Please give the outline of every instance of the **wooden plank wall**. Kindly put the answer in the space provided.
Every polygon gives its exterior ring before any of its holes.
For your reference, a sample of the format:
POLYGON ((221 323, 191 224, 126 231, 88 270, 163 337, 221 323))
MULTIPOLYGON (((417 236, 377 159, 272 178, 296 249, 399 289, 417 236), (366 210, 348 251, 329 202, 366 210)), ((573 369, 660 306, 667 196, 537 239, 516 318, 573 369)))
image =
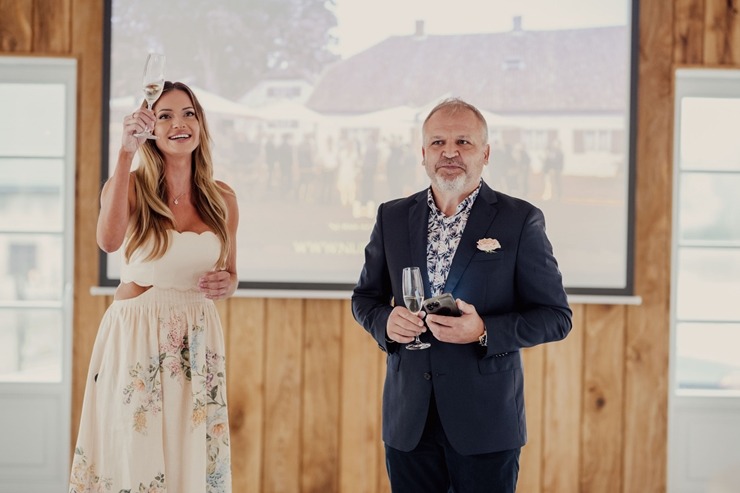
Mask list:
MULTIPOLYGON (((565 341, 525 351, 526 399, 530 435, 521 460, 520 493, 599 492, 664 492, 666 488, 666 434, 669 328, 668 324, 673 95, 673 69, 685 65, 737 68, 740 64, 740 23, 735 0, 643 0, 640 9, 636 232, 636 293, 644 298, 642 306, 574 305, 575 329, 565 341)), ((233 299, 218 304, 227 330, 230 409, 233 447, 234 492, 379 493, 388 491, 380 433, 380 404, 384 366, 383 355, 352 319, 347 300, 233 299)), ((76 437, 85 374, 96 329, 110 298, 90 296, 89 289, 97 281, 97 250, 94 231, 100 181, 100 116, 103 5, 99 0, 0 0, 0 56, 35 55, 75 57, 79 64, 75 255, 73 433, 76 437)))

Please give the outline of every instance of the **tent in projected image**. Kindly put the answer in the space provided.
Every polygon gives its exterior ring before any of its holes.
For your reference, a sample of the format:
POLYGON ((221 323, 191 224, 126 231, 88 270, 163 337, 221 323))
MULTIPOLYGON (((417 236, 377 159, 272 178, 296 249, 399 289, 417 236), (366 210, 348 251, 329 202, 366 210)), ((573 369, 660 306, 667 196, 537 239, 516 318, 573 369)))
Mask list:
POLYGON ((331 118, 331 124, 338 128, 381 128, 395 131, 409 129, 416 125, 420 125, 423 118, 418 109, 404 105, 371 112, 358 114, 347 116, 336 116, 331 118))
MULTIPOLYGON (((244 104, 229 100, 218 95, 196 86, 189 86, 209 116, 212 114, 228 117, 233 117, 250 118, 254 119, 261 118, 259 114, 244 104)), ((143 97, 139 98, 138 96, 131 95, 110 99, 110 110, 115 111, 128 112, 135 108, 143 101, 143 97)))
POLYGON ((287 100, 276 101, 276 102, 254 107, 248 107, 250 112, 257 117, 264 120, 279 121, 288 121, 306 123, 319 123, 323 121, 325 117, 320 113, 314 111, 299 102, 287 100))

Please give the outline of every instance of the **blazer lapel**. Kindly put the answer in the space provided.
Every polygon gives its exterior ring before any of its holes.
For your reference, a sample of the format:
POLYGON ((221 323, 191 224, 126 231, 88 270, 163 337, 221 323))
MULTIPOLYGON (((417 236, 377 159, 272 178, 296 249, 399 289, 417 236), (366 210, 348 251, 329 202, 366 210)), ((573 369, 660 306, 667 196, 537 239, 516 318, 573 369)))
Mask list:
POLYGON ((496 198, 495 192, 483 182, 479 195, 472 207, 471 212, 454 256, 445 286, 444 291, 452 293, 457 285, 476 251, 476 245, 478 240, 485 237, 487 231, 496 214, 497 210, 495 206, 496 198))
POLYGON ((409 227, 409 243, 412 266, 416 266, 420 268, 424 285, 425 293, 425 297, 430 296, 431 290, 430 291, 427 263, 427 243, 428 231, 429 209, 427 202, 427 191, 425 190, 417 194, 415 203, 410 206, 408 215, 409 227))

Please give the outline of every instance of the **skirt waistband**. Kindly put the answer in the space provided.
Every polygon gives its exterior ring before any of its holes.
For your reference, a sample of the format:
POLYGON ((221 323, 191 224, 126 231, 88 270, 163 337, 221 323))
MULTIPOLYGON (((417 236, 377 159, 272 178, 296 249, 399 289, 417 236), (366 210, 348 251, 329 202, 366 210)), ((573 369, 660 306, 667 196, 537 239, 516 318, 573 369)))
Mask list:
POLYGON ((114 300, 111 306, 123 308, 137 306, 168 305, 172 305, 196 303, 213 303, 213 301, 205 297, 202 292, 195 290, 179 290, 171 288, 159 288, 154 286, 136 297, 119 300, 114 300))

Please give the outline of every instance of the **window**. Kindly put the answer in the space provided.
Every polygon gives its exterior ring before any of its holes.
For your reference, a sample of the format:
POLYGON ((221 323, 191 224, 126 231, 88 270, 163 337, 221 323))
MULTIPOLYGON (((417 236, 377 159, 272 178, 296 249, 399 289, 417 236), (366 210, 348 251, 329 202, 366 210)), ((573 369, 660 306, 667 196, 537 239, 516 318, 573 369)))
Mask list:
POLYGON ((737 192, 740 186, 740 144, 736 136, 740 133, 740 70, 681 69, 676 71, 675 90, 674 174, 672 255, 671 330, 668 469, 669 491, 714 491, 713 486, 737 484, 736 475, 740 453, 740 292, 740 199, 737 192))
POLYGON ((678 100, 679 127, 675 174, 674 289, 673 317, 675 322, 676 352, 676 391, 740 391, 740 263, 740 193, 740 143, 736 137, 740 132, 740 90, 735 94, 684 95, 678 100))
POLYGON ((72 59, 0 56, 0 107, 4 108, 0 126, 0 406, 3 411, 0 430, 0 492, 35 491, 41 493, 61 492, 67 486, 70 431, 72 298, 74 230, 74 202, 76 107, 76 61, 72 59))
POLYGON ((301 97, 301 88, 296 86, 276 86, 268 88, 267 92, 269 99, 295 99, 301 97))
POLYGON ((611 152, 613 146, 612 143, 612 132, 605 130, 578 130, 574 132, 574 152, 580 153, 597 152, 611 152))
POLYGON ((523 59, 517 58, 511 57, 513 58, 507 58, 503 61, 502 66, 502 70, 523 70, 525 67, 525 63, 523 59))
POLYGON ((550 130, 536 129, 530 129, 522 132, 523 141, 527 149, 531 151, 537 151, 541 152, 546 150, 550 141, 554 138, 554 132, 550 130))
POLYGON ((32 83, 1 81, 0 86, 0 104, 12 125, 0 130, 4 137, 0 142, 0 270, 0 303, 3 322, 0 326, 0 381, 36 381, 59 382, 62 377, 63 296, 65 281, 64 235, 69 233, 65 227, 65 196, 68 186, 65 180, 65 83, 32 83), (36 115, 46 115, 42 120, 36 115))

